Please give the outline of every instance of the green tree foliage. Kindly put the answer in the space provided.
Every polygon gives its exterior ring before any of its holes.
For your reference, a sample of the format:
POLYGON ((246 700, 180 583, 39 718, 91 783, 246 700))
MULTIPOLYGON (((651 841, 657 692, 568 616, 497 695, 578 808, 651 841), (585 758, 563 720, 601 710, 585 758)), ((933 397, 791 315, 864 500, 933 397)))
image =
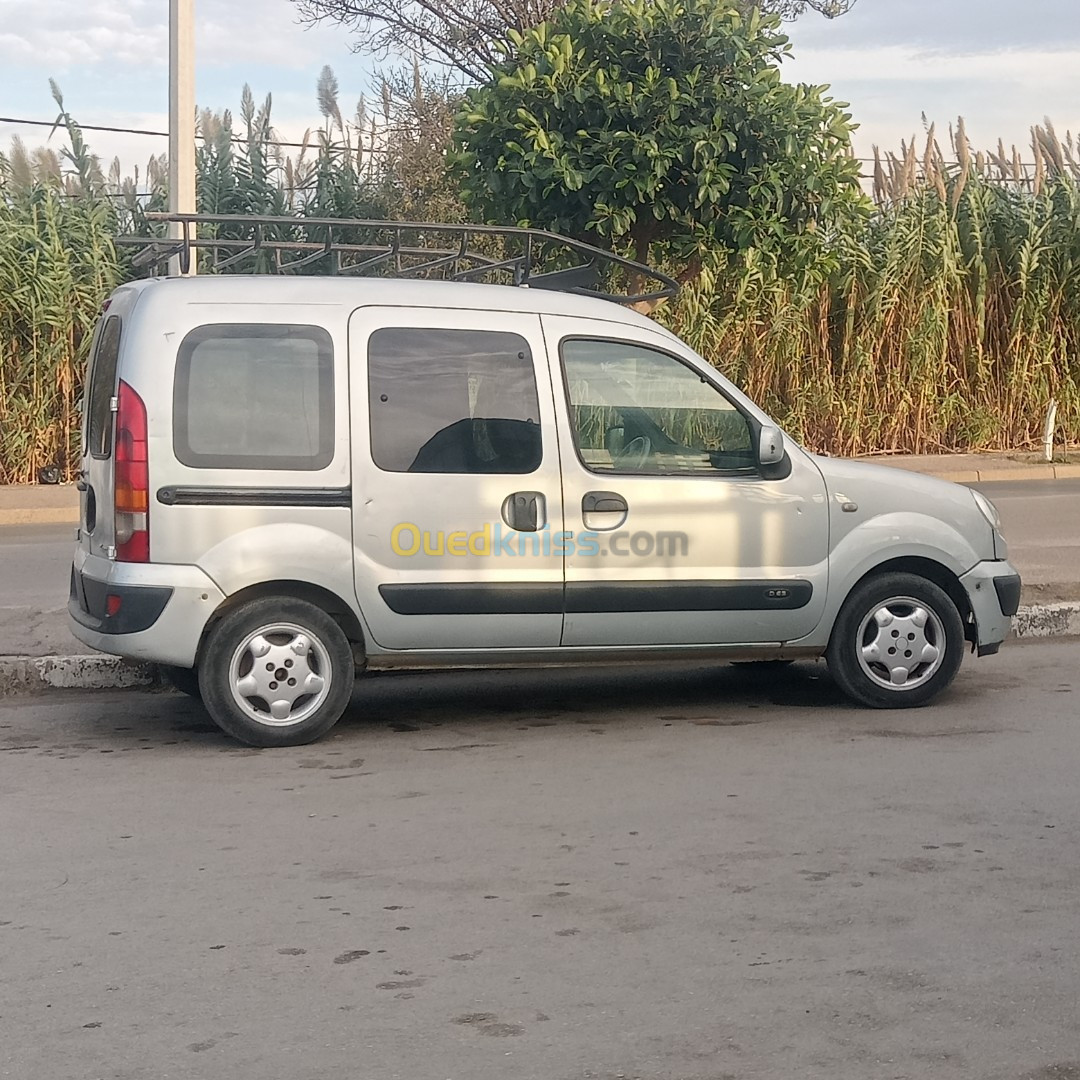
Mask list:
MULTIPOLYGON (((438 64, 458 78, 471 82, 483 81, 490 67, 499 61, 511 31, 523 32, 551 18, 565 0, 295 0, 302 21, 310 25, 326 22, 339 23, 351 32, 354 51, 379 55, 412 56, 427 65, 438 64)), ((810 9, 832 19, 849 11, 857 0, 737 0, 746 14, 755 8, 792 20, 810 9)))
POLYGON ((510 52, 485 83, 466 92, 450 160, 469 208, 489 221, 526 223, 616 246, 629 243, 638 260, 659 259, 682 267, 689 278, 711 254, 758 250, 794 270, 815 266, 829 254, 819 226, 825 221, 837 226, 862 206, 857 165, 850 153, 851 117, 819 87, 783 83, 779 66, 789 47, 777 17, 743 12, 736 0, 571 0, 550 21, 524 33, 512 32, 510 52))

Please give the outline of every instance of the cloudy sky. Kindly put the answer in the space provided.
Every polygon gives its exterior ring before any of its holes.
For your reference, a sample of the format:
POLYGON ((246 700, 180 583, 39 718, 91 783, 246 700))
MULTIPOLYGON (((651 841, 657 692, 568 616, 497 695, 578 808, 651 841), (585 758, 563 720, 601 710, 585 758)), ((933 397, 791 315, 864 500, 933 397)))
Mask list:
MULTIPOLYGON (((1030 126, 1049 114, 1060 131, 1080 129, 1080 0, 859 0, 851 13, 833 22, 811 13, 789 28, 796 54, 784 67, 789 80, 831 84, 836 97, 849 102, 861 127, 855 142, 861 155, 877 143, 890 148, 922 129, 922 113, 944 126, 962 114, 977 145, 995 145, 998 137, 1026 146, 1030 126)), ((167 118, 167 0, 0 0, 0 116, 51 120, 55 113, 46 80, 52 75, 61 84, 69 110, 83 123, 162 130, 167 118)), ((330 64, 337 72, 347 110, 371 85, 371 61, 350 53, 345 32, 333 26, 306 30, 297 24, 292 0, 197 0, 198 103, 218 109, 237 106, 242 85, 249 82, 258 98, 273 92, 275 124, 292 139, 319 121, 313 88, 321 65, 330 64)), ((165 149, 164 139, 91 132, 91 147, 107 160, 118 153, 127 167, 165 149)), ((16 133, 32 144, 43 140, 48 131, 0 123, 0 147, 16 133)))

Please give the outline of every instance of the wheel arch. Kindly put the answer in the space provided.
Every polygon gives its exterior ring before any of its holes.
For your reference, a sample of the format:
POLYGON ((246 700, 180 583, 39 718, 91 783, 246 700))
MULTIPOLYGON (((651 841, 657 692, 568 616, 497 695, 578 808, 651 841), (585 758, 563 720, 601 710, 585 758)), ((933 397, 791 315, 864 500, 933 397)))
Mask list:
POLYGON ((950 598, 958 611, 964 628, 965 639, 974 647, 978 642, 978 630, 971 604, 966 590, 956 574, 945 565, 928 557, 909 555, 888 559, 866 571, 860 578, 853 582, 844 597, 844 604, 853 592, 869 579, 888 573, 907 573, 924 578, 939 586, 950 598))
POLYGON ((363 628, 352 606, 338 595, 325 587, 301 580, 283 579, 262 582, 250 585, 229 595, 217 607, 204 627, 198 647, 197 660, 201 658, 205 644, 214 627, 228 614, 253 600, 276 597, 302 600, 322 609, 341 627, 352 647, 358 671, 366 663, 365 638, 363 628))

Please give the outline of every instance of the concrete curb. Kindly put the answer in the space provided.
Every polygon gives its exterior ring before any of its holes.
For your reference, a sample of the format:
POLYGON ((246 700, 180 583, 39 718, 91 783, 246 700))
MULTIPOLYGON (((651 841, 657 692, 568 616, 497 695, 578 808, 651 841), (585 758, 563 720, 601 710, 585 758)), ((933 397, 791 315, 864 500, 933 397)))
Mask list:
POLYGON ((1080 602, 1071 601, 1021 607, 1014 621, 1014 632, 1018 638, 1072 637, 1080 636, 1080 602))
POLYGON ((949 469, 945 468, 927 471, 909 466, 891 465, 887 459, 877 459, 876 463, 956 483, 964 484, 1029 481, 1034 480, 1055 480, 1080 479, 1080 464, 1042 465, 1019 465, 1012 467, 999 467, 988 469, 949 469))
POLYGON ((11 696, 54 689, 100 690, 105 689, 148 689, 162 686, 163 679, 154 665, 129 663, 116 657, 101 655, 81 655, 55 656, 29 657, 14 656, 0 657, 0 699, 11 696))
MULTIPOLYGON (((130 663, 115 657, 100 655, 76 655, 33 658, 16 656, 0 657, 0 698, 51 690, 161 689, 170 684, 155 665, 130 663)), ((1080 601, 1022 607, 1013 622, 1014 635, 1022 640, 1055 637, 1080 637, 1080 601)))

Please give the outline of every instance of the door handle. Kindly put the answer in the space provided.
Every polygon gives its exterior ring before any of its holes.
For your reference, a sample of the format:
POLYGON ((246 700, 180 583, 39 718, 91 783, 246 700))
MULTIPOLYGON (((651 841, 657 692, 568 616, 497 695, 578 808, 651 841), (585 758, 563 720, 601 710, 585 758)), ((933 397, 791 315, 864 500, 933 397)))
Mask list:
POLYGON ((590 491, 582 497, 582 520, 587 530, 594 531, 608 531, 619 528, 625 523, 629 509, 625 498, 618 493, 607 491, 590 491))
POLYGON ((605 491, 593 491, 585 494, 582 499, 582 514, 599 513, 619 513, 626 514, 629 510, 625 499, 617 493, 605 491))
POLYGON ((543 493, 532 491, 514 492, 504 500, 501 510, 502 519, 511 529, 521 532, 537 532, 546 524, 546 501, 543 493))

